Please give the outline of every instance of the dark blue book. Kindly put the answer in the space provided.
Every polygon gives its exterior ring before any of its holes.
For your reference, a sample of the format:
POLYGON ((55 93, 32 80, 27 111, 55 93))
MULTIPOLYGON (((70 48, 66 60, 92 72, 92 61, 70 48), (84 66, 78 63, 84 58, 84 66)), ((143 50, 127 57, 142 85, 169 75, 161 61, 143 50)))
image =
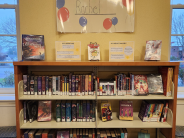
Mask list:
POLYGON ((46 95, 48 95, 49 89, 49 76, 46 76, 46 83, 45 81, 46 85, 45 83, 46 89, 45 87, 46 91, 46 95))
POLYGON ((86 110, 86 116, 87 122, 90 122, 90 101, 87 101, 86 110))
POLYGON ((42 89, 42 77, 40 75, 38 78, 38 95, 41 95, 42 89))
POLYGON ((28 131, 24 132, 24 138, 29 138, 28 134, 30 130, 26 130, 28 131))
POLYGON ((86 110, 87 106, 86 105, 86 101, 84 100, 82 104, 82 108, 83 116, 83 122, 84 122, 88 121, 86 119, 86 110))
POLYGON ((43 129, 41 129, 37 131, 35 135, 35 138, 42 138, 42 135, 43 129))
POLYGON ((66 104, 66 122, 71 122, 71 101, 67 101, 66 104))

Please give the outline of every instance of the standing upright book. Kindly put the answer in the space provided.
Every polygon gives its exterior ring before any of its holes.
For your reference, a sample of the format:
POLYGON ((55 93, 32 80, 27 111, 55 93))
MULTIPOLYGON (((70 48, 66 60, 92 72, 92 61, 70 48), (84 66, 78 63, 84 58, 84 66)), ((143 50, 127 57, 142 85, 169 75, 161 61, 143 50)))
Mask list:
POLYGON ((72 75, 72 95, 75 95, 76 91, 75 90, 76 86, 75 81, 75 75, 72 75))
POLYGON ((56 76, 52 76, 52 94, 55 95, 56 95, 56 76))
POLYGON ((72 122, 76 122, 77 120, 77 105, 76 101, 72 101, 72 122))
POLYGON ((46 95, 49 95, 49 76, 46 76, 45 79, 45 87, 46 95))
POLYGON ((54 129, 50 130, 48 134, 48 138, 55 138, 56 132, 56 131, 57 130, 54 129))
POLYGON ((49 80, 48 84, 49 82, 48 87, 49 95, 52 95, 52 78, 53 77, 49 76, 49 80))
POLYGON ((35 137, 36 129, 31 130, 28 134, 29 138, 34 138, 35 137))
POLYGON ((62 122, 66 122, 65 116, 66 114, 66 105, 65 101, 62 101, 61 104, 61 120, 62 122))
POLYGON ((85 95, 88 95, 88 75, 85 75, 85 95))
POLYGON ((105 122, 103 121, 108 121, 112 120, 112 114, 111 103, 107 102, 108 103, 101 103, 101 113, 102 121, 105 122))
POLYGON ((42 35, 27 35, 23 34, 22 37, 22 60, 45 60, 45 51, 44 40, 44 36, 42 35))
POLYGON ((66 101, 66 122, 71 122, 71 101, 66 101))
POLYGON ((60 101, 56 101, 56 122, 60 122, 61 120, 61 102, 60 101))
POLYGON ((148 95, 148 91, 147 76, 145 75, 135 75, 134 78, 135 90, 138 95, 148 95))
POLYGON ((38 93, 38 82, 37 84, 38 77, 36 76, 34 76, 34 94, 37 95, 38 93))
POLYGON ((37 119, 37 114, 38 110, 36 109, 38 109, 38 105, 37 101, 28 101, 27 106, 28 114, 29 118, 29 122, 31 123, 35 120, 37 119))
POLYGON ((30 94, 32 95, 36 94, 34 92, 34 76, 31 76, 30 79, 30 94))
POLYGON ((23 75, 23 87, 24 93, 22 94, 27 95, 28 84, 26 83, 28 83, 27 80, 27 75, 23 75))
POLYGON ((36 120, 41 121, 51 121, 51 101, 39 101, 38 106, 38 119, 36 120))
POLYGON ((30 95, 30 75, 27 75, 27 94, 30 95))
POLYGON ((48 134, 50 130, 49 129, 45 129, 42 133, 42 138, 48 138, 48 134))
POLYGON ((122 120, 133 120, 133 102, 131 101, 120 101, 120 112, 119 119, 122 120))
POLYGON ((38 87, 38 95, 41 95, 42 93, 42 77, 40 76, 38 76, 38 81, 37 79, 38 87))
POLYGON ((37 131, 35 135, 35 138, 42 138, 42 132, 45 130, 41 129, 37 131))
POLYGON ((45 76, 42 76, 42 95, 45 95, 45 76))
POLYGON ((82 110, 83 114, 83 122, 86 122, 86 116, 87 112, 86 108, 87 110, 87 105, 85 100, 83 102, 82 100, 83 104, 82 102, 82 108, 83 112, 82 110))
POLYGON ((60 131, 57 131, 57 138, 69 138, 70 136, 69 130, 64 130, 60 131))

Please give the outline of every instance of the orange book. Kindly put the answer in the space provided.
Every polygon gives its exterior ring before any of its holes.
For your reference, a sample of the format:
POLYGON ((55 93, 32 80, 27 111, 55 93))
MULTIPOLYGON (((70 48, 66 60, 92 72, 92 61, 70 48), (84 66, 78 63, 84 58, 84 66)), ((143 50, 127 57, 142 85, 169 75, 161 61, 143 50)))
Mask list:
POLYGON ((42 134, 42 138, 48 138, 49 129, 45 129, 42 134))

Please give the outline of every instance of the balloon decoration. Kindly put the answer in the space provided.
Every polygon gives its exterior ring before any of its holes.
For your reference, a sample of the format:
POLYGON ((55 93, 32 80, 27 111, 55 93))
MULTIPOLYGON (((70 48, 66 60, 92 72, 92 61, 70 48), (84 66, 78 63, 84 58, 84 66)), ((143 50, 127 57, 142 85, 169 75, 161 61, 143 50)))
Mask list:
POLYGON ((106 18, 103 23, 103 27, 107 30, 111 28, 112 24, 112 22, 110 18, 106 18))
POLYGON ((63 7, 65 4, 65 0, 57 0, 57 4, 56 2, 57 6, 58 10, 59 9, 63 7))
POLYGON ((112 24, 115 26, 118 22, 118 21, 117 17, 114 17, 110 20, 112 20, 112 24))
POLYGON ((134 0, 126 0, 122 0, 123 5, 126 7, 127 7, 127 11, 130 16, 134 14, 134 0), (130 3, 128 4, 127 5, 127 1, 130 3), (128 5, 128 7, 126 6, 128 5))
POLYGON ((59 20, 63 21, 64 22, 68 20, 69 16, 69 10, 67 8, 63 7, 61 8, 60 8, 58 12, 58 16, 59 20))
POLYGON ((83 27, 87 25, 87 19, 84 17, 80 17, 79 22, 79 24, 83 27))

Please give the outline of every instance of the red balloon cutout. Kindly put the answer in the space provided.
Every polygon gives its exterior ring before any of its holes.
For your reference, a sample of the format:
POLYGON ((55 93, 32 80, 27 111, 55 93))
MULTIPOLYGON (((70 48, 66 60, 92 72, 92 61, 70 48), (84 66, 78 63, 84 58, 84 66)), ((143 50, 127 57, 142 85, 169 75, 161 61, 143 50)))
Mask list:
MULTIPOLYGON (((126 7, 127 7, 126 0, 122 0, 123 5, 126 7)), ((129 0, 129 3, 132 3, 130 2, 134 0, 129 0)))
POLYGON ((107 30, 111 28, 112 24, 112 20, 110 18, 106 18, 103 23, 104 28, 107 30))
POLYGON ((69 10, 67 8, 63 7, 61 8, 60 8, 57 14, 59 19, 60 20, 64 22, 68 20, 69 16, 69 10))

